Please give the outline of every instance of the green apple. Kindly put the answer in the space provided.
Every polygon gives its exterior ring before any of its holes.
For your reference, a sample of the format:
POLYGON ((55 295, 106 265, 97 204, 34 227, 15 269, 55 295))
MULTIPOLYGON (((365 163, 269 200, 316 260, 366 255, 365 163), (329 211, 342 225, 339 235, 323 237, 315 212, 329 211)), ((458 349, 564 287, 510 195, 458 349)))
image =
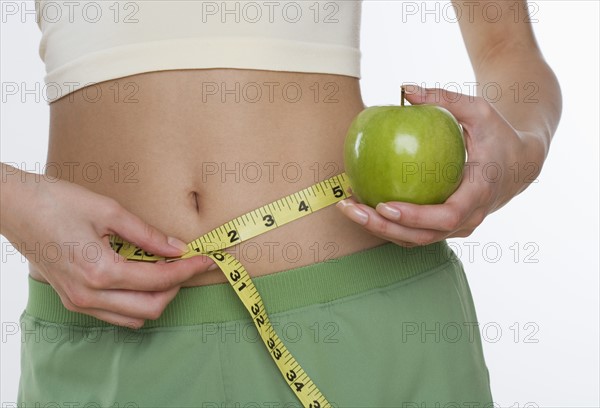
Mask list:
POLYGON ((358 114, 350 125, 344 144, 344 165, 353 194, 359 202, 375 207, 379 202, 399 201, 420 204, 442 204, 457 188, 461 181, 466 157, 462 128, 452 114, 445 109, 434 105, 419 105, 393 106, 375 106, 367 108, 358 114))

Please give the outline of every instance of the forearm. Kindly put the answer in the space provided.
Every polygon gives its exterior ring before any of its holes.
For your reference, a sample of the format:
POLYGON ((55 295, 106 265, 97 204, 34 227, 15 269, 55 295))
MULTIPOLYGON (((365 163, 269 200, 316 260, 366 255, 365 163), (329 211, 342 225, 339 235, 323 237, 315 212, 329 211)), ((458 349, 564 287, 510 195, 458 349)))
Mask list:
MULTIPOLYGON (((508 166, 535 168, 535 172, 529 175, 529 182, 537 176, 548 153, 551 140, 557 128, 561 113, 562 105, 561 94, 558 82, 553 72, 544 59, 536 41, 531 23, 527 14, 528 6, 526 0, 517 0, 502 2, 491 0, 468 1, 451 0, 455 7, 460 10, 479 10, 470 14, 471 18, 463 18, 459 20, 461 31, 478 83, 478 95, 483 97, 494 106, 496 110, 508 124, 511 131, 494 132, 497 129, 481 129, 486 133, 499 135, 496 146, 487 148, 504 149, 502 156, 509 159, 508 166), (500 9, 499 19, 492 21, 481 11, 490 5, 500 9)), ((504 201, 508 201, 513 196, 524 190, 530 183, 520 177, 517 183, 504 183, 504 201)))
POLYGON ((33 192, 36 182, 35 177, 41 178, 42 176, 24 172, 6 164, 0 163, 1 167, 0 172, 1 177, 0 182, 0 234, 10 238, 12 231, 18 230, 24 222, 22 215, 23 211, 27 204, 32 200, 33 192))
POLYGON ((486 97, 500 113, 520 135, 526 149, 527 160, 534 162, 541 168, 549 149, 550 143, 558 125, 562 107, 562 101, 560 88, 556 76, 536 48, 526 47, 519 44, 502 44, 490 52, 478 66, 474 67, 478 86, 478 95, 486 97))

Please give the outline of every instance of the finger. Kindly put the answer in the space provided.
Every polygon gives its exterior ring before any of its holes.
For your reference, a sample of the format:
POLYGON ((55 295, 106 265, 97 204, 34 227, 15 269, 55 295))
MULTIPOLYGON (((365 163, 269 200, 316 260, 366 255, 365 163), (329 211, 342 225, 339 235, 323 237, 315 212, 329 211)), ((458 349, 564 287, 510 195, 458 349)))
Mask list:
POLYGON ((159 230, 123 208, 116 211, 116 215, 111 218, 109 227, 112 232, 140 248, 157 255, 167 257, 176 257, 186 253, 189 249, 186 243, 174 237, 170 237, 163 233, 159 230))
POLYGON ((466 125, 472 125, 488 117, 493 111, 493 107, 482 98, 472 96, 437 88, 422 88, 413 84, 404 85, 405 91, 405 98, 412 104, 433 104, 446 109, 452 113, 458 121, 466 125))
POLYGON ((125 290, 111 290, 89 291, 88 299, 85 310, 90 310, 105 311, 135 320, 154 320, 159 318, 167 306, 177 294, 180 289, 176 287, 170 290, 162 292, 144 292, 125 290))
POLYGON ((92 308, 83 308, 76 306, 70 298, 62 290, 55 288, 59 295, 63 304, 69 311, 86 314, 111 324, 136 329, 142 327, 145 321, 142 319, 116 313, 111 311, 92 308))
POLYGON ((347 199, 336 206, 350 219, 360 224, 371 233, 381 238, 396 242, 401 242, 409 244, 413 243, 419 245, 424 245, 439 241, 447 236, 443 233, 435 230, 410 228, 391 221, 382 216, 369 206, 347 199), (364 214, 359 216, 360 211, 364 214))
POLYGON ((167 291, 179 286, 196 275, 208 271, 211 267, 216 268, 214 261, 206 256, 200 255, 186 259, 167 263, 132 262, 126 261, 119 257, 119 262, 106 262, 103 266, 89 271, 88 283, 95 289, 120 289, 142 291, 167 291))
POLYGON ((447 199, 445 203, 432 205, 421 205, 403 202, 394 202, 380 203, 376 208, 376 212, 387 219, 409 228, 436 230, 448 233, 456 231, 461 228, 466 221, 480 205, 479 200, 478 192, 463 180, 457 191, 447 199))
MULTIPOLYGON (((440 220, 445 221, 444 211, 437 208, 441 205, 420 205, 403 202, 389 201, 391 202, 380 203, 376 206, 375 210, 377 214, 399 225, 412 228, 430 229, 444 231, 445 228, 439 228, 440 220), (435 209, 439 217, 429 219, 427 213, 421 217, 421 210, 426 207, 433 207, 432 210, 435 209)), ((369 212, 372 207, 361 208, 361 203, 352 198, 347 198, 339 207, 347 203, 354 205, 354 208, 369 212)), ((343 212, 356 222, 361 224, 361 219, 353 214, 357 211, 348 207, 348 209, 342 208, 343 212)), ((450 211, 448 208, 446 211, 450 211)))
POLYGON ((464 218, 459 209, 455 206, 450 204, 428 205, 422 205, 400 202, 389 202, 385 203, 379 203, 376 208, 377 213, 388 220, 404 226, 410 228, 428 229, 446 232, 451 232, 459 228, 464 218))
POLYGON ((413 243, 409 243, 404 241, 396 240, 390 240, 390 242, 392 242, 396 244, 397 245, 407 248, 413 248, 418 246, 417 244, 413 243))
POLYGON ((113 325, 126 327, 132 329, 137 329, 141 328, 145 324, 145 320, 119 314, 104 310, 90 309, 86 310, 85 309, 81 310, 73 310, 79 313, 87 314, 96 318, 100 320, 104 321, 113 325))
POLYGON ((357 206, 358 203, 356 199, 352 197, 350 197, 343 200, 341 200, 335 205, 342 213, 353 221, 361 225, 367 224, 368 220, 368 214, 363 211, 359 210, 357 206))

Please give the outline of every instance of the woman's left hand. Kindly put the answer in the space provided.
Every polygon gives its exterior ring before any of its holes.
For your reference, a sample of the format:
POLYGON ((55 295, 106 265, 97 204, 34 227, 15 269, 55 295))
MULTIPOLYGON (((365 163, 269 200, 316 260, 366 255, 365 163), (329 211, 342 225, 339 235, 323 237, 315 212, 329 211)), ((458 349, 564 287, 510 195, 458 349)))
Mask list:
POLYGON ((532 182, 539 173, 541 164, 535 161, 528 161, 526 145, 518 132, 511 126, 492 105, 482 98, 455 93, 439 89, 425 89, 410 85, 406 87, 407 92, 406 99, 413 104, 434 104, 449 110, 463 126, 468 157, 460 187, 441 205, 420 205, 403 202, 379 203, 375 209, 364 204, 359 203, 352 197, 341 201, 336 205, 348 218, 360 224, 372 234, 405 247, 425 245, 453 237, 467 237, 479 226, 487 215, 500 208, 532 182))

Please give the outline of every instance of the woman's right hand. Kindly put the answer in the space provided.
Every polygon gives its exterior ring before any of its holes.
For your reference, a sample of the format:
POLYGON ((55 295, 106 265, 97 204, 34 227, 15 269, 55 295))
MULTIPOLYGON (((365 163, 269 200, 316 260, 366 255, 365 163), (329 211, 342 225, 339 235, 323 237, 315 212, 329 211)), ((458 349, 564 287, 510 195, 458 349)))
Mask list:
MULTIPOLYGON (((70 182, 27 173, 20 184, 14 180, 5 183, 6 173, 3 165, 2 233, 35 267, 47 282, 51 284, 68 310, 87 314, 116 325, 139 328, 149 319, 157 319, 185 282, 195 275, 206 271, 215 263, 207 256, 198 256, 183 260, 167 263, 128 262, 116 254, 109 245, 108 235, 115 234, 149 252, 166 257, 175 257, 184 253, 188 247, 181 241, 171 238, 126 210, 117 201, 70 182)), ((22 172, 7 177, 22 177, 22 172)))

